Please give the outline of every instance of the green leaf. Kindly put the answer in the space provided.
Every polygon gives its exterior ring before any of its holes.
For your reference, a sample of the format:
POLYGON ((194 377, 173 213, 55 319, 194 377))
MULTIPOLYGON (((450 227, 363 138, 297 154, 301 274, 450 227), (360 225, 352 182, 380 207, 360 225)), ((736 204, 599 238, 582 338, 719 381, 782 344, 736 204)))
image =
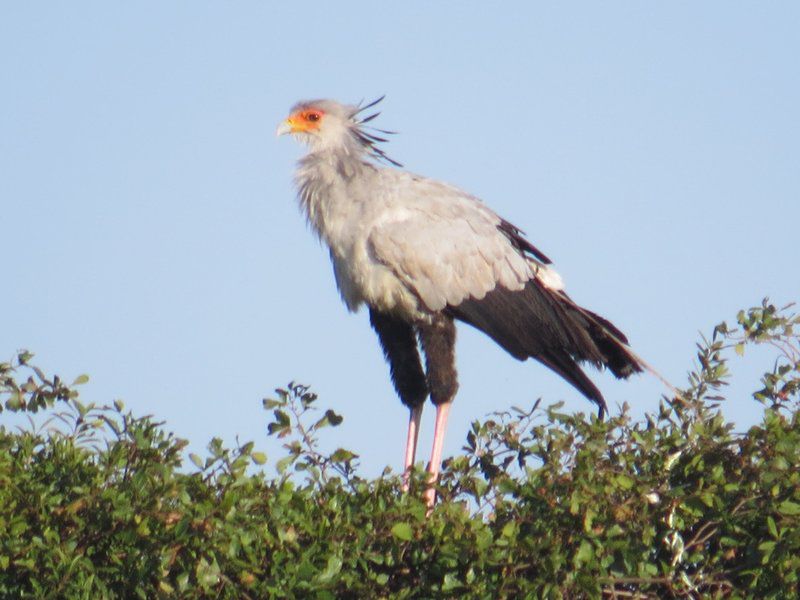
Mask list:
POLYGON ((204 588, 209 588, 216 585, 218 583, 220 575, 220 570, 215 559, 210 564, 205 558, 201 558, 197 564, 195 569, 195 573, 199 584, 204 588))
POLYGON ((510 521, 505 524, 502 530, 502 536, 506 538, 511 538, 515 536, 517 530, 517 526, 514 521, 510 521))
POLYGON ((288 414, 284 411, 280 409, 273 410, 273 414, 278 424, 284 426, 290 426, 290 418, 288 414))
POLYGON ((313 424, 312 428, 316 430, 316 429, 320 429, 329 425, 330 425, 330 422, 327 416, 328 415, 323 415, 320 419, 313 424))
POLYGON ((185 591, 188 588, 190 575, 188 572, 183 572, 177 576, 176 581, 178 585, 178 589, 181 591, 185 591))
POLYGON ((271 410, 280 406, 284 404, 282 401, 273 399, 266 399, 266 398, 262 400, 263 407, 268 410, 271 410))
POLYGON ((758 549, 762 552, 762 556, 761 563, 766 564, 769 560, 773 553, 776 546, 776 541, 766 541, 758 544, 758 549))
POLYGON ((394 536, 399 539, 405 541, 410 541, 413 537, 413 531, 412 527, 409 523, 405 522, 400 522, 391 527, 391 531, 394 536))
POLYGON ((298 458, 294 455, 290 455, 283 458, 279 460, 276 464, 276 469, 278 473, 283 474, 288 467, 290 465, 298 458))
POLYGON ((767 527, 769 532, 774 538, 778 538, 778 533, 776 525, 774 520, 771 516, 767 516, 767 527))
POLYGON ((19 411, 24 405, 24 401, 22 393, 16 390, 11 393, 9 398, 6 402, 5 405, 8 410, 15 411, 19 411))
POLYGON ((258 451, 252 452, 250 456, 254 463, 258 465, 262 465, 266 463, 267 457, 265 453, 258 451))
POLYGON ((86 374, 82 374, 75 378, 75 379, 72 384, 74 386, 86 384, 89 380, 89 376, 86 374))
POLYGON ((787 500, 778 505, 778 511, 782 514, 791 516, 800 515, 800 504, 787 500))
POLYGON ((582 540, 574 559, 576 566, 579 566, 587 563, 594 558, 594 549, 591 543, 586 540, 582 540))
POLYGON ((624 474, 619 474, 615 479, 616 484, 621 488, 625 490, 631 489, 635 484, 634 480, 630 477, 624 474))
POLYGON ((442 591, 451 591, 457 588, 462 587, 462 585, 457 576, 452 573, 447 573, 444 577, 442 587, 442 591))
POLYGON ((335 462, 346 462, 351 460, 359 456, 350 451, 342 448, 338 448, 331 456, 331 460, 335 462))
POLYGON ((325 570, 319 575, 318 580, 322 582, 325 582, 330 580, 340 572, 343 564, 342 559, 337 556, 329 556, 325 570))
POLYGON ((204 462, 202 458, 198 455, 194 453, 189 453, 189 457, 192 463, 198 468, 202 470, 204 467, 204 462))

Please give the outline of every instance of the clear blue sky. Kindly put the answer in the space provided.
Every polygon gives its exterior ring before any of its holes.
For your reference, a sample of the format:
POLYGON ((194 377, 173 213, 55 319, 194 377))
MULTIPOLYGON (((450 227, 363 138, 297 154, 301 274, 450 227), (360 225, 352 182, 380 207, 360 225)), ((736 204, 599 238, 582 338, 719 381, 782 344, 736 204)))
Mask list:
MULTIPOLYGON (((367 314, 349 315, 339 301, 326 252, 314 240, 298 211, 290 179, 301 150, 291 139, 273 137, 276 125, 299 98, 328 97, 353 102, 387 93, 379 126, 399 131, 387 150, 410 170, 454 183, 481 197, 554 260, 573 298, 614 321, 628 334, 635 349, 676 384, 684 384, 699 333, 768 295, 780 304, 800 299, 798 224, 800 220, 800 5, 795 2, 715 2, 497 3, 348 3, 186 2, 3 3, 0 9, 0 213, 3 248, 0 355, 9 359, 20 347, 35 351, 39 365, 68 379, 86 371, 93 377, 82 398, 103 404, 119 397, 138 414, 154 413, 197 450, 213 436, 251 440, 275 457, 260 399, 291 379, 308 383, 347 420, 327 438, 361 454, 368 473, 401 463, 407 413, 395 396, 367 314)), ((445 455, 460 449, 470 421, 496 409, 564 398, 572 411, 592 408, 571 388, 538 364, 516 362, 485 338, 462 326, 458 350, 461 390, 453 409, 445 455)), ((592 374, 613 408, 626 400, 640 411, 654 409, 664 388, 652 377, 618 385, 608 374, 592 374)), ((748 383, 724 411, 743 426, 757 418, 758 406, 747 398, 756 368, 734 363, 748 383)), ((420 454, 427 456, 434 413, 426 412, 420 454)))

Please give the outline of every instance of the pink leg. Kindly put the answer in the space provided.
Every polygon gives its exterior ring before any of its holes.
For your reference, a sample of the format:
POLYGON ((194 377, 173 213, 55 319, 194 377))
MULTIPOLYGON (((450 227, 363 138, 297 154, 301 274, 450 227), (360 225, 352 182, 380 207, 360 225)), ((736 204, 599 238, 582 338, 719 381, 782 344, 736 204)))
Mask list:
POLYGON ((422 413, 425 404, 421 404, 418 406, 410 409, 410 413, 404 464, 403 484, 402 488, 404 492, 408 492, 410 474, 415 460, 417 444, 422 413))
POLYGON ((436 492, 433 486, 437 481, 440 470, 442 453, 448 417, 452 402, 437 405, 433 445, 430 462, 428 466, 429 478, 430 487, 425 492, 425 498, 429 507, 432 508, 435 502, 436 492))

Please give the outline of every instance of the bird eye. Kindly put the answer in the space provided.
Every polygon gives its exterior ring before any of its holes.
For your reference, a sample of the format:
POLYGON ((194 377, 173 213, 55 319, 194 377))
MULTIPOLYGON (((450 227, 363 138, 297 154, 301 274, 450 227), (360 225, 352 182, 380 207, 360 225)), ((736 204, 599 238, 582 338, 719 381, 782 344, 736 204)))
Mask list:
POLYGON ((310 121, 311 122, 315 122, 319 121, 320 117, 319 113, 315 113, 311 112, 313 113, 308 113, 306 116, 306 120, 310 121))

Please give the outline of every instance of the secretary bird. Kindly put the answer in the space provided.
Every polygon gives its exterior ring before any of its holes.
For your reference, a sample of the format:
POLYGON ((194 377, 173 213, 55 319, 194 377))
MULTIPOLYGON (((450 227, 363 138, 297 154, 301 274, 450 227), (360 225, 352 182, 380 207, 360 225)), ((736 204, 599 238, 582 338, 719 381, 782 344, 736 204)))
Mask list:
POLYGON ((345 105, 328 99, 296 103, 276 134, 292 134, 310 148, 299 162, 295 177, 300 205, 314 231, 328 246, 338 289, 347 308, 354 312, 365 303, 385 356, 397 394, 410 411, 404 466, 404 490, 414 461, 423 406, 428 394, 436 408, 433 446, 428 467, 430 486, 424 494, 430 507, 436 501, 433 486, 438 476, 448 415, 458 387, 454 350, 456 333, 454 319, 479 328, 518 360, 534 358, 561 376, 597 405, 600 419, 607 410, 602 394, 577 364, 582 361, 609 370, 618 378, 626 378, 647 366, 629 349, 625 335, 606 319, 576 304, 564 291, 561 277, 550 267, 551 261, 525 238, 521 230, 493 212, 478 199, 453 186, 395 168, 402 167, 379 146, 388 132, 368 125, 379 113, 362 116, 384 98, 362 106, 345 105), (421 363, 417 340, 425 356, 425 370, 421 363))

